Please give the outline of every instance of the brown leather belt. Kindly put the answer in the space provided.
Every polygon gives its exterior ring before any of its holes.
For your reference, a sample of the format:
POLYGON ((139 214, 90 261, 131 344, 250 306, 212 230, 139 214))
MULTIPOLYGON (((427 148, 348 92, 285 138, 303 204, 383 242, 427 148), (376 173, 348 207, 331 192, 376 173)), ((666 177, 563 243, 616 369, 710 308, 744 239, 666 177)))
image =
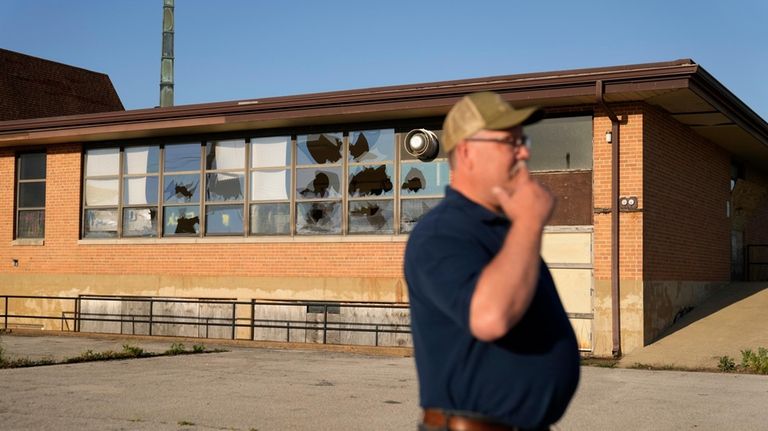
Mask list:
POLYGON ((423 420, 423 425, 432 428, 454 431, 519 431, 518 427, 508 426, 480 418, 476 418, 467 416, 450 414, 438 409, 424 409, 423 420))

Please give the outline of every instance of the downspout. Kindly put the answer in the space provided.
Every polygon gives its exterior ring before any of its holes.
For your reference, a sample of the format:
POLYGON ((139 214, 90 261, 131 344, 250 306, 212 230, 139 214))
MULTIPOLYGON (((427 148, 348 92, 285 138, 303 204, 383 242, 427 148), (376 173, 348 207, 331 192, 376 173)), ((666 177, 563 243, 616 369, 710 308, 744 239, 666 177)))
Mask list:
POLYGON ((611 213, 612 217, 611 248, 611 279, 612 313, 612 338, 613 342, 612 353, 614 358, 621 357, 621 351, 619 283, 619 231, 619 176, 620 120, 604 100, 604 86, 602 80, 596 80, 596 94, 597 102, 607 114, 611 121, 612 125, 611 135, 612 153, 612 183, 611 187, 612 193, 611 213))

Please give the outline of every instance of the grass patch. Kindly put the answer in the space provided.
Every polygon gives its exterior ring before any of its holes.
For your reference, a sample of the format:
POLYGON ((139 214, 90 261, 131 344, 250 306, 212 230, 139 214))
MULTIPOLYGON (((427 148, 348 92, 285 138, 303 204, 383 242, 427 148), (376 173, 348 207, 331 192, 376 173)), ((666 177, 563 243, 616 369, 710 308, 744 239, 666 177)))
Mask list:
POLYGON ((123 345, 123 350, 118 352, 112 351, 95 352, 92 350, 88 350, 75 357, 66 358, 60 361, 56 361, 48 358, 44 359, 34 360, 27 358, 17 358, 11 359, 5 356, 5 352, 0 344, 0 369, 15 368, 19 368, 63 364, 71 364, 87 362, 117 360, 144 358, 162 356, 171 356, 185 354, 218 353, 227 351, 222 349, 215 349, 209 350, 203 345, 194 345, 191 350, 185 349, 183 344, 179 343, 174 343, 169 350, 162 353, 158 353, 148 352, 137 346, 126 344, 123 345))
POLYGON ((589 366, 605 368, 615 368, 619 361, 615 359, 609 358, 584 357, 581 358, 581 366, 589 366))
POLYGON ((740 364, 736 364, 734 359, 726 355, 719 357, 718 370, 725 372, 735 372, 768 375, 768 349, 763 347, 759 347, 756 352, 750 349, 746 349, 741 351, 742 358, 740 364))
POLYGON ((189 421, 183 420, 179 421, 176 423, 180 426, 193 426, 196 424, 194 423, 189 421))

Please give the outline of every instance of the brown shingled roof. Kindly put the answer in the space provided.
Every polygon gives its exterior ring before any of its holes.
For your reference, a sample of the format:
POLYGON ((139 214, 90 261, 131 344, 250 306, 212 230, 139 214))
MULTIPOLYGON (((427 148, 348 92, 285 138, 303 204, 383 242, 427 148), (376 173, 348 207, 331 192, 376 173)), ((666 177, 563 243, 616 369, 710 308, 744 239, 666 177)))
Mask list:
POLYGON ((0 49, 0 121, 26 119, 125 110, 110 80, 107 75, 3 49, 0 49))

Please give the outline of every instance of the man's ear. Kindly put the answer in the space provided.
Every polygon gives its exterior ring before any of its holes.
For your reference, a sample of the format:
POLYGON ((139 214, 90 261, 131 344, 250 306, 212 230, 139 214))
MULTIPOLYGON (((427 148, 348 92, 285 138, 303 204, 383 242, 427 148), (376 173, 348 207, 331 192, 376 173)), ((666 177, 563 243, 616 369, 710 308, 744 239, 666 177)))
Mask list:
POLYGON ((456 154, 456 158, 457 164, 461 165, 468 170, 472 170, 474 166, 474 162, 471 156, 471 151, 465 141, 460 141, 457 145, 454 150, 456 154))

